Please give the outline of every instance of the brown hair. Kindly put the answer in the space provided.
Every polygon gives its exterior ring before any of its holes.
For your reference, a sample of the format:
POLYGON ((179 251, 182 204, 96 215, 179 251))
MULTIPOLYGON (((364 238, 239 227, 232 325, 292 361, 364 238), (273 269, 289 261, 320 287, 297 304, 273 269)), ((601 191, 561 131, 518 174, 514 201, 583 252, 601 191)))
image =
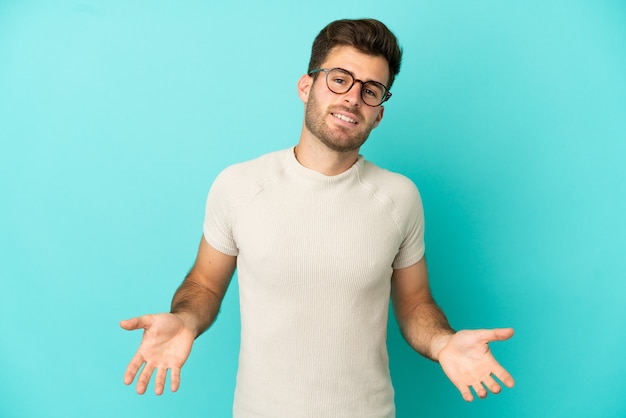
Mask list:
POLYGON ((402 51, 394 34, 380 21, 373 19, 361 19, 355 20, 343 19, 332 22, 322 29, 313 43, 308 72, 320 67, 333 48, 337 46, 350 46, 355 48, 360 52, 374 56, 383 56, 387 61, 389 66, 390 78, 388 87, 390 88, 396 76, 400 70, 402 51))

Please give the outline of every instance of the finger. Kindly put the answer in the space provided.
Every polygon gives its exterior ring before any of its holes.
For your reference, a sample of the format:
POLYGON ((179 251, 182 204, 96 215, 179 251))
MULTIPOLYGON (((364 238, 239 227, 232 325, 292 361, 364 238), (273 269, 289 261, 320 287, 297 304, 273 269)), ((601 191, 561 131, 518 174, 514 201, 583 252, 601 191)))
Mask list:
POLYGON ((501 387, 498 383, 492 376, 489 376, 484 379, 483 380, 483 385, 491 392, 495 394, 497 394, 501 392, 501 387))
POLYGON ((137 381, 137 394, 143 394, 145 393, 150 380, 154 370, 154 367, 146 363, 146 364, 141 372, 137 381))
POLYGON ((486 330, 487 333, 486 338, 489 341, 502 341, 510 339, 513 336, 514 332, 513 328, 495 328, 497 329, 486 330))
POLYGON ((124 329, 128 330, 132 330, 136 329, 135 323, 137 318, 133 318, 129 319, 120 321, 120 326, 124 329))
POLYGON ((472 402, 474 399, 474 397, 469 386, 455 385, 466 402, 472 402))
POLYGON ((124 382, 127 386, 132 383, 138 371, 142 366, 144 362, 143 356, 136 354, 127 367, 124 376, 124 382))
POLYGON ((472 385, 472 388, 478 397, 482 399, 486 397, 487 395, 487 391, 483 385, 481 385, 483 384, 479 382, 472 385))
POLYGON ((170 371, 170 388, 172 392, 176 392, 178 389, 180 385, 180 368, 172 368, 170 371))
POLYGON ((145 328, 148 326, 147 316, 145 315, 146 316, 132 318, 127 320, 124 320, 120 321, 120 325, 123 329, 130 330, 134 330, 138 329, 145 328))
POLYGON ((492 374, 500 380, 506 387, 511 388, 514 386, 514 379, 510 373, 502 367, 498 366, 494 371, 492 374))
POLYGON ((163 394, 164 390, 164 387, 166 379, 167 372, 167 368, 159 368, 158 367, 157 372, 155 379, 155 392, 158 396, 159 395, 163 394))

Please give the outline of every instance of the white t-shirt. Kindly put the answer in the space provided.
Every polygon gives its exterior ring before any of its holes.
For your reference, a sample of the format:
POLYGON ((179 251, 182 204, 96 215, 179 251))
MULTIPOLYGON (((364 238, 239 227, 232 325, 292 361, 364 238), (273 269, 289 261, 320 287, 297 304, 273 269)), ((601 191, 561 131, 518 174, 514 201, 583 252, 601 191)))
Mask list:
POLYGON ((234 407, 235 418, 270 417, 300 418, 305 417, 387 418, 395 416, 394 395, 389 372, 386 336, 392 269, 407 267, 419 261, 424 255, 424 227, 421 201, 417 188, 407 177, 382 169, 360 157, 350 169, 336 176, 327 176, 299 165, 291 148, 226 168, 215 181, 208 196, 203 233, 208 243, 222 253, 237 256, 241 317, 241 344, 234 407))

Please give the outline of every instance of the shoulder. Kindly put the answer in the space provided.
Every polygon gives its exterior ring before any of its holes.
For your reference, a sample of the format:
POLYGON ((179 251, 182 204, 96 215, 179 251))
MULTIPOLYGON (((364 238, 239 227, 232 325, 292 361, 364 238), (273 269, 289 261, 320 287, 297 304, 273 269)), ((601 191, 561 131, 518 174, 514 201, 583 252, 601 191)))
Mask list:
POLYGON ((368 161, 364 161, 361 167, 360 180, 361 185, 370 193, 371 197, 380 203, 386 210, 401 231, 423 230, 422 226, 424 215, 422 202, 420 194, 414 182, 404 175, 384 169, 368 161))
POLYGON ((421 203, 420 195, 417 187, 413 181, 404 175, 382 168, 371 162, 364 160, 361 172, 361 183, 372 188, 377 192, 386 196, 396 203, 403 202, 417 202, 421 203))
POLYGON ((280 177, 280 173, 285 165, 283 161, 288 154, 284 151, 278 151, 244 162, 231 165, 220 172, 211 185, 206 202, 206 219, 220 219, 228 223, 236 219, 239 209, 243 207, 266 188, 269 183, 280 177))
POLYGON ((270 176, 284 170, 286 154, 289 150, 281 150, 265 154, 254 159, 239 163, 234 164, 227 167, 218 175, 218 178, 233 178, 255 176, 261 175, 264 176, 270 176))
POLYGON ((213 187, 222 186, 238 189, 242 187, 247 188, 255 185, 259 186, 269 181, 273 178, 279 177, 284 171, 287 154, 290 150, 281 150, 266 154, 251 160, 231 165, 222 170, 215 179, 213 187))
POLYGON ((413 181, 404 175, 381 168, 370 162, 364 161, 362 168, 361 184, 370 190, 371 196, 382 204, 395 223, 403 237, 399 252, 394 262, 394 268, 400 268, 408 266, 418 261, 424 255, 424 212, 421 197, 417 187, 413 181))

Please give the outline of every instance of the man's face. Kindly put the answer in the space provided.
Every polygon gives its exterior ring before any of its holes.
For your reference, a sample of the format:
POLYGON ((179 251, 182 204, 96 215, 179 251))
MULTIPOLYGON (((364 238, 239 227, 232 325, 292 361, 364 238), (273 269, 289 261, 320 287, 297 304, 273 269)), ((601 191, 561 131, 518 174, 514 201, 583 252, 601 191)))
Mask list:
MULTIPOLYGON (((361 95, 361 83, 356 82, 348 92, 341 94, 335 94, 328 89, 326 82, 326 72, 320 72, 315 80, 310 76, 311 85, 308 90, 301 92, 301 97, 306 104, 305 109, 305 125, 307 129, 311 133, 325 145, 334 151, 343 152, 358 150, 368 137, 372 129, 376 127, 382 118, 384 110, 383 106, 373 107, 364 104, 361 95)), ((349 46, 340 46, 332 49, 321 68, 342 68, 352 73, 355 79, 366 81, 377 81, 386 85, 389 79, 389 73, 388 64, 385 58, 372 56, 364 54, 349 46)))

